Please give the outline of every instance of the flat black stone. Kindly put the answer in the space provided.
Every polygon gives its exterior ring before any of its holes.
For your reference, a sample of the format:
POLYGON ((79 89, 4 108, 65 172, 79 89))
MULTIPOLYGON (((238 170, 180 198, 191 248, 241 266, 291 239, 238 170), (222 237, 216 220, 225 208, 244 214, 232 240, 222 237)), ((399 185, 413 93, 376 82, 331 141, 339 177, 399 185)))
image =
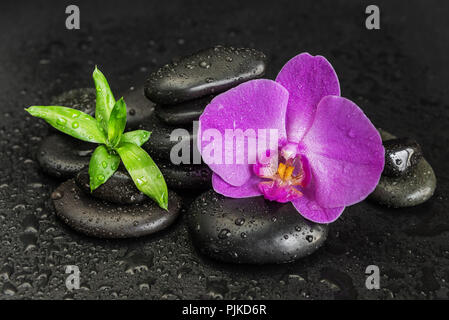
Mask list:
POLYGON ((82 169, 88 165, 90 160, 90 156, 97 146, 96 144, 85 142, 63 134, 53 134, 43 139, 39 147, 37 154, 37 160, 43 170, 50 175, 59 178, 68 178, 72 177, 82 169))
POLYGON ((166 182, 168 187, 172 189, 180 190, 195 191, 203 191, 211 188, 212 186, 211 182, 212 176, 212 172, 207 165, 178 165, 159 163, 158 166, 162 173, 166 182))
MULTIPOLYGON (((143 85, 136 88, 132 87, 122 94, 127 107, 127 122, 126 131, 137 128, 140 124, 146 121, 154 112, 155 104, 147 99, 144 94, 143 85)), ((116 99, 120 99, 121 95, 116 97, 116 99)))
POLYGON ((328 226, 310 222, 303 218, 292 205, 266 201, 261 197, 238 199, 227 198, 210 190, 199 197, 193 202, 188 212, 188 224, 190 233, 198 250, 211 258, 226 262, 252 264, 282 263, 294 261, 310 254, 317 250, 327 238, 328 226))
POLYGON ((172 191, 169 192, 168 204, 168 211, 161 209, 155 202, 151 201, 135 205, 119 205, 96 199, 87 195, 78 188, 73 178, 61 184, 51 195, 56 210, 56 214, 67 224, 74 229, 87 235, 102 238, 125 238, 138 237, 155 233, 164 229, 174 222, 179 214, 181 206, 181 199, 172 191))
MULTIPOLYGON (((178 127, 168 125, 160 120, 158 117, 153 114, 148 120, 139 127, 142 129, 148 130, 152 132, 150 139, 142 146, 151 156, 153 159, 165 162, 170 163, 170 153, 173 147, 179 143, 179 140, 171 141, 170 136, 174 130, 178 129, 178 127)), ((188 142, 190 145, 190 153, 189 157, 191 164, 193 161, 193 154, 196 147, 193 142, 196 141, 196 135, 193 131, 193 125, 183 127, 182 129, 186 129, 189 133, 188 137, 188 142)))
MULTIPOLYGON (((420 155, 415 166, 411 166, 402 176, 389 176, 382 174, 379 182, 374 191, 369 195, 369 199, 390 207, 398 208, 415 206, 424 203, 432 197, 435 191, 437 182, 435 174, 430 164, 420 155)), ((398 139, 393 135, 379 128, 379 131, 384 145, 392 141, 394 145, 398 139)))
POLYGON ((393 139, 385 141, 383 144, 385 148, 385 164, 384 169, 382 174, 386 176, 393 177, 398 177, 403 175, 414 167, 418 164, 422 157, 422 153, 420 145, 414 140, 407 138, 402 138, 400 139, 393 139))
POLYGON ((208 96, 206 97, 188 101, 178 104, 169 106, 165 105, 157 105, 155 108, 155 112, 159 119, 166 123, 170 125, 181 125, 190 124, 194 121, 197 121, 207 105, 212 100, 213 96, 208 96))
POLYGON ((145 94, 150 100, 160 104, 174 104, 211 94, 216 94, 249 80, 262 77, 264 75, 266 67, 266 57, 262 52, 252 49, 215 46, 215 47, 202 50, 190 56, 184 57, 162 67, 150 75, 145 85, 145 94))
POLYGON ((92 192, 90 190, 89 175, 87 166, 77 174, 75 179, 78 186, 82 190, 88 195, 103 200, 119 204, 136 204, 145 202, 151 199, 138 190, 129 174, 122 165, 119 168, 107 181, 92 192))
MULTIPOLYGON (((127 105, 127 130, 135 128, 153 113, 155 105, 144 96, 144 91, 143 86, 136 88, 132 87, 120 95, 116 96, 116 100, 123 96, 123 97, 127 105)), ((86 113, 92 116, 95 116, 96 101, 96 91, 92 88, 82 88, 78 89, 72 89, 52 98, 50 105, 63 106, 76 109, 86 113)))
POLYGON ((71 108, 79 110, 92 116, 96 115, 95 114, 96 102, 96 90, 93 88, 80 88, 76 89, 72 89, 65 92, 52 98, 49 105, 58 106, 62 106, 71 108))

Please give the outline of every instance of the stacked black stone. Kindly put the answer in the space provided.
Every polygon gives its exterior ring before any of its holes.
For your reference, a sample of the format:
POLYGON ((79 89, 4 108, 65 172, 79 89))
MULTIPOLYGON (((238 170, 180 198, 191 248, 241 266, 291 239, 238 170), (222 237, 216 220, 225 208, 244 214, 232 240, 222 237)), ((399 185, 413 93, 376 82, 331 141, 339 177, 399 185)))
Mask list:
MULTIPOLYGON (((153 201, 138 190, 125 168, 121 166, 107 182, 92 192, 90 190, 88 168, 90 157, 97 145, 78 140, 52 129, 52 134, 44 139, 41 144, 37 156, 39 164, 45 172, 55 177, 69 180, 63 183, 53 192, 51 197, 55 207, 57 215, 66 223, 77 230, 91 236, 106 238, 121 238, 136 237, 151 234, 166 228, 173 223, 179 214, 181 206, 181 199, 174 191, 169 191, 168 211, 163 210, 153 201)), ((154 110, 154 104, 145 98, 142 87, 136 89, 132 88, 123 94, 128 109, 127 122, 127 130, 136 129, 142 123, 148 122, 154 110)), ((93 116, 95 111, 96 98, 95 89, 76 89, 65 92, 52 100, 51 105, 64 106, 80 110, 93 116)))
POLYGON ((394 135, 379 129, 385 150, 385 164, 383 172, 375 191, 368 197, 384 205, 397 208, 415 206, 423 203, 432 197, 436 188, 436 176, 430 164, 424 159, 420 145, 415 140, 408 138, 403 138, 397 139, 394 135))
POLYGON ((160 68, 150 75, 145 85, 145 94, 148 99, 156 103, 155 112, 148 122, 142 123, 141 128, 152 131, 152 135, 149 141, 143 146, 156 161, 164 176, 169 187, 184 190, 204 190, 211 187, 211 171, 201 160, 197 152, 195 127, 194 122, 198 120, 205 108, 215 95, 250 80, 262 77, 266 69, 266 57, 262 52, 251 49, 216 46, 176 60, 160 68), (176 133, 175 129, 182 129, 187 134, 182 138, 176 133), (183 138, 186 148, 172 149, 175 145, 179 146, 183 138), (187 158, 183 152, 189 153, 187 158), (184 157, 182 164, 178 162, 184 157))

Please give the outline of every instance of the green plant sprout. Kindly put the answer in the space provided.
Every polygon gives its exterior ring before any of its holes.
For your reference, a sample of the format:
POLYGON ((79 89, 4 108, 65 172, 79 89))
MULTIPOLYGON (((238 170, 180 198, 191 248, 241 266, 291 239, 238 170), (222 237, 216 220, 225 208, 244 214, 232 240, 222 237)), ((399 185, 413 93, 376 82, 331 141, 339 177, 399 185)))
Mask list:
POLYGON ((31 106, 25 110, 35 117, 41 118, 55 128, 64 133, 81 140, 100 144, 93 153, 89 163, 90 188, 92 192, 108 180, 118 168, 121 160, 133 180, 138 190, 157 202, 160 207, 167 210, 168 204, 168 192, 166 183, 161 172, 153 160, 141 146, 150 138, 151 132, 144 130, 139 130, 124 132, 127 119, 126 105, 123 97, 116 101, 105 77, 96 66, 93 74, 96 90, 96 103, 95 118, 78 110, 61 106, 31 106))

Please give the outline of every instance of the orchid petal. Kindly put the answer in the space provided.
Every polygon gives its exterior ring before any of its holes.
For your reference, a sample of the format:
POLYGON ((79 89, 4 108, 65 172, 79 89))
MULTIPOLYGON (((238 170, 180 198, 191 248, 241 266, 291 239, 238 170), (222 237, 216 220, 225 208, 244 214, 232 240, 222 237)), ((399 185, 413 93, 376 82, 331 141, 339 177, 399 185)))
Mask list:
POLYGON ((316 188, 316 202, 326 208, 331 208, 350 205, 359 202, 368 196, 375 188, 380 178, 384 164, 384 150, 379 133, 360 108, 348 99, 336 96, 327 96, 321 100, 318 106, 313 124, 303 139, 302 143, 305 148, 305 154, 310 163, 312 171, 312 179, 316 188))
POLYGON ((249 128, 254 134, 257 144, 260 138, 258 129, 263 129, 267 132, 271 129, 277 130, 278 139, 286 139, 285 122, 288 94, 287 90, 273 80, 260 79, 246 82, 215 97, 205 109, 200 118, 198 141, 203 158, 212 170, 228 183, 234 186, 242 186, 253 174, 251 164, 248 158, 248 139, 244 138, 244 146, 236 149, 236 141, 230 146, 226 146, 225 139, 225 129, 239 129, 245 134, 249 128), (212 147, 213 151, 220 150, 220 163, 211 163, 206 160, 204 152, 206 146, 212 147), (205 141, 205 132, 210 129, 218 133, 223 139, 209 141, 205 141), (245 161, 237 164, 236 155, 245 155, 245 161), (226 161, 226 157, 232 156, 232 161, 226 161))
POLYGON ((292 203, 294 206, 303 217, 311 221, 318 223, 330 223, 336 220, 342 213, 345 207, 344 206, 333 208, 324 208, 316 201, 315 196, 315 192, 314 188, 306 188, 303 192, 303 196, 297 199, 292 201, 292 203))
POLYGON ((338 78, 331 64, 323 56, 313 56, 307 53, 303 53, 296 56, 287 62, 281 70, 276 79, 276 81, 286 88, 289 93, 289 100, 287 110, 287 134, 289 141, 298 143, 310 127, 312 125, 317 105, 322 98, 328 95, 340 95, 340 88, 338 78))
POLYGON ((263 180, 256 176, 252 175, 247 182, 241 186, 236 187, 231 185, 226 182, 216 174, 214 173, 212 177, 212 182, 213 188, 216 192, 221 194, 227 197, 236 198, 242 198, 258 196, 262 194, 259 189, 258 184, 263 180))

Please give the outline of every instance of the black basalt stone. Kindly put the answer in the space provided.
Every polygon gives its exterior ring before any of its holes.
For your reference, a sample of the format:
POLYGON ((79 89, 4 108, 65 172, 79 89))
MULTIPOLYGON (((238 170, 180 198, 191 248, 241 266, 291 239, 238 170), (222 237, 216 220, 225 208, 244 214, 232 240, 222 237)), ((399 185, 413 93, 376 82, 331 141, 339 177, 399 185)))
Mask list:
POLYGON ((162 67, 158 70, 150 75, 145 86, 145 94, 150 100, 160 104, 174 104, 212 94, 216 94, 249 80, 262 77, 264 75, 266 67, 266 57, 262 52, 252 49, 215 46, 215 47, 203 50, 189 56, 181 58, 173 62, 162 67))
POLYGON ((162 105, 157 105, 155 108, 155 112, 159 119, 166 123, 170 125, 179 125, 192 124, 193 121, 197 121, 207 105, 212 100, 213 96, 208 96, 206 97, 193 100, 170 106, 162 105))
MULTIPOLYGON (((136 88, 132 87, 124 92, 122 95, 116 96, 117 99, 122 96, 127 104, 127 129, 131 129, 135 128, 153 113, 154 109, 154 103, 145 98, 143 86, 136 88)), ((96 92, 94 88, 81 88, 79 89, 72 89, 52 98, 50 105, 63 106, 79 110, 93 116, 95 115, 96 101, 96 92)))
POLYGON ((179 128, 175 126, 171 126, 166 124, 153 114, 148 120, 139 127, 152 132, 150 139, 142 146, 151 156, 153 159, 166 162, 170 162, 170 153, 173 147, 179 143, 181 139, 171 141, 170 136, 175 129, 187 130, 184 142, 190 145, 190 152, 189 157, 191 164, 193 161, 193 154, 196 147, 193 142, 196 141, 196 136, 192 125, 184 128, 179 128))
MULTIPOLYGON (((435 191, 437 182, 435 174, 431 166, 423 156, 419 155, 411 163, 408 169, 400 176, 387 176, 384 171, 375 190, 369 195, 369 199, 390 207, 398 208, 415 206, 423 203, 432 197, 435 191), (412 163, 416 160, 416 164, 412 163)), ((381 129, 379 129, 386 150, 390 148, 388 144, 397 145, 397 141, 403 139, 398 139, 393 135, 381 129)), ((421 154, 421 151, 415 146, 416 150, 421 154)), ((407 142, 408 146, 412 143, 407 142)))
POLYGON ((78 186, 82 190, 87 194, 99 199, 119 204, 136 204, 145 202, 151 199, 138 190, 129 174, 121 165, 119 168, 107 181, 92 192, 90 192, 89 175, 87 166, 77 174, 75 179, 78 186))
MULTIPOLYGON (((126 91, 123 95, 124 100, 127 106, 127 122, 126 131, 137 128, 140 124, 146 121, 153 113, 155 108, 155 104, 147 99, 144 94, 144 90, 143 86, 141 86, 136 88, 132 87, 126 91)), ((119 99, 120 95, 115 98, 119 99)))
POLYGON ((52 98, 50 104, 54 106, 62 106, 71 108, 79 110, 92 116, 94 116, 95 112, 96 102, 96 90, 93 88, 81 88, 77 89, 72 89, 52 98))
POLYGON ((55 134, 47 137, 41 142, 37 155, 38 162, 43 170, 50 175, 59 178, 68 178, 72 177, 82 169, 88 165, 90 160, 90 156, 97 146, 96 144, 85 142, 63 134, 55 134))
POLYGON ((398 177, 408 172, 411 168, 416 166, 422 157, 422 153, 420 145, 414 140, 407 138, 400 139, 394 139, 386 141, 383 144, 385 148, 385 166, 383 172, 384 176, 394 177, 398 177))
POLYGON ((188 212, 188 226, 195 246, 204 254, 214 259, 226 262, 253 264, 281 263, 290 262, 311 254, 321 246, 327 237, 328 226, 310 222, 303 218, 292 205, 266 201, 261 197, 238 199, 227 198, 210 190, 197 198, 192 204, 188 212))
POLYGON ((212 176, 212 172, 207 165, 177 165, 160 163, 158 166, 162 173, 166 182, 168 187, 172 189, 178 190, 197 191, 203 191, 211 188, 212 186, 211 182, 212 176))
POLYGON ((164 229, 174 222, 179 214, 181 206, 181 199, 173 191, 169 191, 168 204, 168 211, 161 209, 154 201, 149 201, 141 204, 131 205, 119 205, 96 199, 87 195, 81 190, 78 187, 73 179, 63 182, 53 193, 51 197, 56 210, 56 214, 67 224, 74 229, 87 235, 102 238, 125 238, 138 237, 155 233, 164 229))

